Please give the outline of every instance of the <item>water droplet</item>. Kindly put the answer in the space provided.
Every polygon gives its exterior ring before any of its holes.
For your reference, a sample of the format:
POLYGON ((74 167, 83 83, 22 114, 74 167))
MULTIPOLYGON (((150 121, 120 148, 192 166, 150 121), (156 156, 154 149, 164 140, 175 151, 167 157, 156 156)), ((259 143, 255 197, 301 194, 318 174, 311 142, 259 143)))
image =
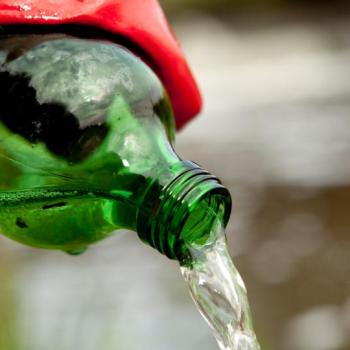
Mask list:
POLYGON ((23 11, 30 11, 32 9, 29 5, 23 4, 19 6, 20 10, 23 11))
POLYGON ((69 250, 67 250, 66 253, 73 256, 78 256, 84 253, 88 248, 86 247, 78 247, 80 248, 76 248, 69 250))

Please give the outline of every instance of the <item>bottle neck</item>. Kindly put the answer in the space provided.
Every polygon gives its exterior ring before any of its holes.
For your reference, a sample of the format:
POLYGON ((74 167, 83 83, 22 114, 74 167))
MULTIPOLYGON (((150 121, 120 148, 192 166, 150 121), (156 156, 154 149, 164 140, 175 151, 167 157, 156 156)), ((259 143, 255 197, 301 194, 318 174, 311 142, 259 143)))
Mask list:
POLYGON ((221 184, 220 180, 195 164, 187 161, 176 165, 177 171, 172 173, 171 180, 163 186, 155 180, 147 191, 137 215, 137 232, 141 239, 171 259, 176 259, 184 264, 189 257, 188 245, 193 244, 200 244, 205 242, 209 235, 216 216, 221 215, 226 226, 230 216, 231 208, 231 197, 228 190, 221 184))

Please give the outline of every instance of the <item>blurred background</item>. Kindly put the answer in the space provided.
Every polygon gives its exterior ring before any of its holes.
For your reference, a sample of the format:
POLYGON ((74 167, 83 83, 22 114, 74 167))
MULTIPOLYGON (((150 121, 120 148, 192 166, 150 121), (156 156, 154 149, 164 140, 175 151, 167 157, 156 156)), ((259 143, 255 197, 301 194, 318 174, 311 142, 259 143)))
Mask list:
MULTIPOLYGON (((176 147, 182 157, 192 159, 219 176, 232 192, 234 203, 233 215, 227 231, 232 254, 249 290, 256 330, 264 350, 350 350, 350 40, 349 1, 254 0, 163 0, 162 4, 168 14, 201 86, 206 104, 204 112, 178 135, 176 147)), ((166 259, 140 243, 136 235, 129 232, 122 232, 94 247, 80 257, 71 257, 59 252, 47 252, 24 247, 0 237, 0 350, 116 350, 209 350, 218 349, 209 329, 192 304, 176 263, 166 259)))

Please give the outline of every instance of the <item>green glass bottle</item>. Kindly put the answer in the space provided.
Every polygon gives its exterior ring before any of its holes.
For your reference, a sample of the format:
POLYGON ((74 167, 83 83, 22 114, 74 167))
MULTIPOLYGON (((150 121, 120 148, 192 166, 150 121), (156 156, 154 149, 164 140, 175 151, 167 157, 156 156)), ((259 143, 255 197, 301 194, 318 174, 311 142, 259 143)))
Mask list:
POLYGON ((105 238, 118 229, 129 229, 137 232, 142 240, 170 258, 185 262, 188 256, 187 244, 205 240, 217 214, 223 215, 226 224, 230 216, 231 202, 229 193, 218 179, 191 162, 181 160, 173 150, 174 128, 172 109, 165 90, 156 75, 135 55, 122 46, 102 40, 76 38, 65 34, 42 34, 38 35, 13 35, 0 37, 0 232, 17 241, 34 247, 63 250, 73 254, 81 253, 91 244, 105 238))

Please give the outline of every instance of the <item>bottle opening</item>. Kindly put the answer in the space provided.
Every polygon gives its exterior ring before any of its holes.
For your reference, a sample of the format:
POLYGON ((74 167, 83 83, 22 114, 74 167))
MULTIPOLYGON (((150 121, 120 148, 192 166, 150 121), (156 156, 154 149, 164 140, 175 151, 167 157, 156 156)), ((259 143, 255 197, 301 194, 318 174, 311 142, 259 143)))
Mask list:
POLYGON ((160 193, 154 201, 155 205, 152 210, 148 211, 149 215, 147 219, 144 214, 138 221, 138 231, 140 238, 171 259, 176 259, 185 264, 189 256, 188 246, 194 244, 204 244, 210 234, 211 228, 218 216, 222 218, 223 225, 226 226, 230 217, 231 207, 231 197, 228 190, 222 185, 219 179, 199 167, 195 164, 190 162, 183 162, 187 169, 176 177, 165 187, 161 189, 160 193))
POLYGON ((193 207, 189 209, 189 213, 182 228, 181 237, 186 243, 193 245, 201 245, 206 243, 213 225, 216 220, 221 220, 226 227, 228 220, 228 212, 226 208, 227 204, 226 201, 227 197, 223 192, 221 195, 220 191, 209 191, 200 200, 191 206, 193 207))

